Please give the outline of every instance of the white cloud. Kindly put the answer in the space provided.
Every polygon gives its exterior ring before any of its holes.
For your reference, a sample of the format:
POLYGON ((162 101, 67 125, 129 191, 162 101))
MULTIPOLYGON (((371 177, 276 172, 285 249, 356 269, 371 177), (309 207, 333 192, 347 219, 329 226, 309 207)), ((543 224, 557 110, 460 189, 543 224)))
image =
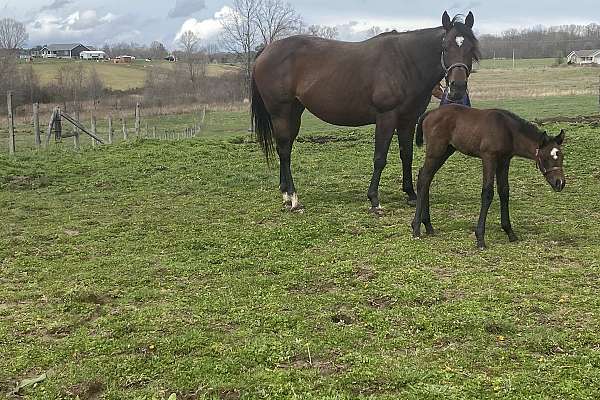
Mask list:
POLYGON ((187 19, 182 25, 175 37, 175 42, 177 42, 183 33, 187 31, 192 31, 201 39, 205 41, 215 41, 222 29, 221 20, 234 11, 226 5, 214 14, 213 18, 198 20, 194 18, 187 19))

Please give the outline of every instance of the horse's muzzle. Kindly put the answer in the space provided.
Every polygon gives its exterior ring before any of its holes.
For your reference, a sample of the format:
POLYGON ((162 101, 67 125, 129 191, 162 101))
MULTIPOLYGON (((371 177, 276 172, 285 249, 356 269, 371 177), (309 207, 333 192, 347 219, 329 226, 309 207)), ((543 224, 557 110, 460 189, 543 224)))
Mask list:
POLYGON ((566 183, 564 179, 565 178, 558 177, 556 178, 555 178, 553 182, 550 182, 551 185, 555 192, 561 192, 565 187, 566 183))

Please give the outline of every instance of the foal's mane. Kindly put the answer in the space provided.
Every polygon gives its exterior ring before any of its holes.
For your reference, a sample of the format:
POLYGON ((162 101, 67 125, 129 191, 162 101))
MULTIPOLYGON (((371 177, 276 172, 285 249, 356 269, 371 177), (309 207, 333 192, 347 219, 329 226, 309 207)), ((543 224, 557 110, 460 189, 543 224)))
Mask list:
POLYGON ((507 117, 511 119, 518 124, 518 128, 519 132, 525 135, 531 139, 537 142, 545 142, 550 138, 545 131, 540 130, 538 126, 507 110, 497 109, 496 111, 507 117))

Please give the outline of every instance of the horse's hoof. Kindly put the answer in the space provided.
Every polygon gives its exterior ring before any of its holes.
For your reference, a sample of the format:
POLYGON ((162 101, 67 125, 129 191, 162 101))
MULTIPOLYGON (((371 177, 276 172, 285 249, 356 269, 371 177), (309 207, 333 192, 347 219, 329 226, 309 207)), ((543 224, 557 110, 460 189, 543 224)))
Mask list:
POLYGON ((518 241, 518 237, 514 234, 510 235, 509 236, 509 240, 512 244, 513 243, 518 241))
POLYGON ((411 207, 416 207, 417 203, 417 199, 408 198, 407 201, 407 205, 409 205, 411 207))
POLYGON ((290 206, 289 210, 294 213, 303 214, 305 210, 303 205, 299 203, 294 207, 292 207, 290 206))
POLYGON ((369 211, 374 215, 378 217, 382 217, 384 216, 384 212, 382 208, 379 206, 377 207, 371 207, 369 211))
POLYGON ((481 242, 479 242, 478 241, 477 246, 480 251, 482 251, 486 250, 487 247, 485 243, 481 242))
POLYGON ((426 228, 426 234, 429 236, 434 236, 435 234, 435 230, 432 228, 426 228))

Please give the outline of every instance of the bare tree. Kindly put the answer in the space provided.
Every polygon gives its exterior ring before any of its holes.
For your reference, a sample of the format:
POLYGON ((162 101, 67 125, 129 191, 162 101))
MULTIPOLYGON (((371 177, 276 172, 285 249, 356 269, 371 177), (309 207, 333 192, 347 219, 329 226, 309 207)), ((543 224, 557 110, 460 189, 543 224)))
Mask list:
POLYGON ((205 70, 205 58, 199 51, 200 39, 193 31, 186 31, 179 37, 179 43, 183 49, 183 54, 184 62, 186 63, 189 76, 191 82, 196 82, 199 76, 202 75, 205 70))
POLYGON ((168 52, 165 47, 161 42, 157 41, 153 41, 150 46, 150 52, 149 50, 150 56, 154 59, 161 59, 167 56, 168 52))
POLYGON ((221 22, 223 28, 222 35, 222 41, 225 48, 233 53, 237 54, 238 58, 242 59, 244 64, 244 73, 245 79, 244 92, 247 98, 249 98, 254 51, 260 43, 259 39, 261 35, 256 22, 261 9, 261 0, 234 0, 231 12, 224 16, 221 22))
POLYGON ((328 26, 320 25, 312 25, 308 27, 307 32, 310 35, 324 38, 334 40, 338 38, 339 34, 337 27, 328 26))
POLYGON ((5 18, 0 20, 0 49, 11 50, 15 50, 20 48, 24 45, 28 38, 28 34, 23 23, 17 21, 11 18, 5 18))
POLYGON ((378 26, 373 26, 366 31, 366 36, 367 38, 371 38, 377 36, 383 32, 381 28, 378 26))
POLYGON ((263 44, 267 45, 276 40, 301 32, 303 24, 302 18, 295 10, 290 3, 286 3, 282 0, 262 0, 259 5, 259 11, 256 15, 256 25, 262 37, 263 44))

